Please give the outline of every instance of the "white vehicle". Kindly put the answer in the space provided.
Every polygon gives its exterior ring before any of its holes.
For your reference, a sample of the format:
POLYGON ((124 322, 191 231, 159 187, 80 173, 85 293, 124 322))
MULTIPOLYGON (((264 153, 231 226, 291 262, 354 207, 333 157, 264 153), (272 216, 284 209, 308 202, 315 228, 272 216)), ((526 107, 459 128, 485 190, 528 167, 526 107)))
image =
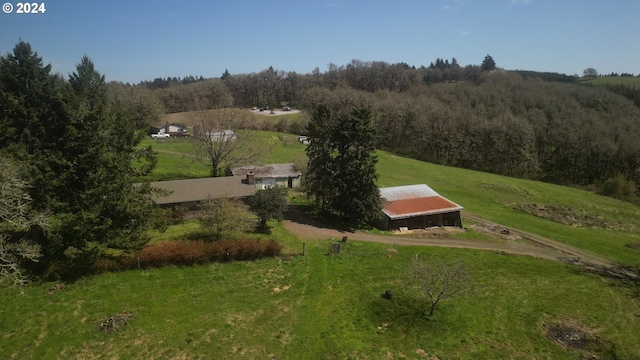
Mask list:
POLYGON ((154 134, 151 134, 151 136, 153 139, 164 138, 170 138, 171 135, 167 133, 158 133, 154 134))

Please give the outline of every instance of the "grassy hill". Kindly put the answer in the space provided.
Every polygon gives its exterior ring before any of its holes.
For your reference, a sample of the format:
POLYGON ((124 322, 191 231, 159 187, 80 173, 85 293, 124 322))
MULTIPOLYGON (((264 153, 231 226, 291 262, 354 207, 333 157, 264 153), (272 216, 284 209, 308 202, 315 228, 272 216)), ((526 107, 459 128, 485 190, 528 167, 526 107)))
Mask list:
POLYGON ((596 78, 589 80, 583 80, 582 83, 596 85, 629 85, 640 89, 640 77, 636 76, 632 77, 608 76, 600 76, 596 78))
MULTIPOLYGON (((600 277, 568 265, 533 258, 485 251, 398 246, 352 241, 343 244, 341 255, 328 256, 330 238, 307 241, 307 256, 204 266, 141 270, 96 276, 73 283, 53 295, 45 295, 53 283, 39 283, 25 289, 0 288, 0 351, 5 358, 126 359, 257 359, 579 359, 589 354, 604 359, 639 359, 640 301, 637 287, 600 277), (404 295, 399 281, 409 263, 415 258, 446 257, 464 260, 470 269, 475 291, 465 299, 442 303, 432 319, 416 318, 410 299, 404 295), (134 314, 127 326, 109 334, 96 331, 96 323, 122 311, 134 314), (565 350, 554 336, 569 334, 584 338, 576 350, 565 350), (384 301, 379 294, 392 289, 397 302, 384 301)), ((576 189, 424 163, 379 151, 379 186, 426 183, 478 216, 575 245, 629 265, 640 264, 640 252, 623 246, 627 243, 640 243, 638 207, 576 189)), ((162 151, 156 179, 172 173, 167 161, 174 158, 176 164, 190 159, 187 142, 153 142, 154 148, 162 151)), ((276 133, 262 133, 274 143, 264 162, 292 161, 303 154, 303 145, 279 141, 276 133)), ((301 249, 301 241, 286 232, 283 226, 274 222, 273 237, 287 244, 288 249, 301 249)))
MULTIPOLYGON (((625 265, 636 266, 640 263, 640 252, 624 246, 628 244, 640 244, 640 208, 631 204, 573 188, 528 180, 518 179, 481 172, 443 166, 410 159, 378 151, 379 187, 426 183, 444 196, 465 207, 465 211, 501 224, 531 232, 593 252, 625 265)), ((149 178, 156 180, 180 177, 181 174, 195 177, 208 176, 208 170, 192 158, 193 144, 187 139, 170 139, 165 141, 146 140, 145 145, 152 144, 160 153, 158 167, 149 178)), ((259 132, 260 137, 271 147, 261 160, 265 163, 295 162, 302 165, 305 161, 304 146, 295 140, 295 136, 269 132, 259 132), (280 140, 279 135, 285 137, 285 142, 280 140)))

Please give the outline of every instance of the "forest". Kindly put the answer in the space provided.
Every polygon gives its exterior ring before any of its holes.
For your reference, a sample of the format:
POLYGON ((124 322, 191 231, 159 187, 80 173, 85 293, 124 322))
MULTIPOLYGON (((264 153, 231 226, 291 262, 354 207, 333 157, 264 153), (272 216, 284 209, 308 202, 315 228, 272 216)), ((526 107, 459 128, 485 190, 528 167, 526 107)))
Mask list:
MULTIPOLYGON (((356 60, 341 66, 331 63, 323 73, 318 67, 306 75, 270 68, 257 73, 232 74, 227 70, 218 78, 193 77, 157 79, 133 85, 112 82, 108 85, 114 95, 129 103, 140 122, 158 119, 162 114, 193 110, 194 98, 210 108, 267 106, 278 107, 285 105, 308 110, 322 103, 342 108, 355 106, 371 108, 377 133, 376 147, 431 162, 506 175, 598 189, 601 193, 632 201, 636 199, 636 185, 640 179, 640 111, 638 104, 640 89, 632 86, 590 86, 581 83, 576 76, 520 70, 510 71, 499 69, 491 56, 487 55, 480 65, 460 66, 454 57, 451 61, 438 58, 428 66, 415 67, 404 63, 368 62, 356 60)), ((301 126, 283 130, 297 133, 305 132, 301 126)))

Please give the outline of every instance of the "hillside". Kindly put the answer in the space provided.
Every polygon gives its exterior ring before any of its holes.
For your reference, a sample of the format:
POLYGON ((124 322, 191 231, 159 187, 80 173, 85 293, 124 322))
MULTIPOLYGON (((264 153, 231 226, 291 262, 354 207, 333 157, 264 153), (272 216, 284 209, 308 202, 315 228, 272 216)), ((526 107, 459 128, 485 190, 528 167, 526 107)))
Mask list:
POLYGON ((599 76, 594 79, 580 81, 584 84, 595 85, 625 85, 634 87, 640 89, 640 77, 636 76, 633 77, 629 76, 599 76))
MULTIPOLYGON (((198 358, 241 359, 268 358, 291 359, 356 359, 423 358, 432 359, 527 358, 572 359, 588 357, 634 359, 639 352, 640 306, 636 288, 562 263, 489 251, 390 245, 352 241, 342 244, 341 255, 327 256, 330 239, 305 240, 307 255, 298 257, 303 243, 275 222, 272 236, 285 244, 293 256, 260 261, 160 269, 144 269, 96 276, 66 285, 65 289, 46 296, 53 283, 35 284, 22 292, 4 287, 0 299, 4 305, 0 311, 0 352, 14 358, 198 358), (464 261, 470 269, 475 291, 466 298, 442 303, 433 318, 421 319, 398 281, 414 258, 455 258, 464 261), (127 326, 111 333, 97 332, 95 323, 122 312, 133 314, 127 326), (379 294, 392 289, 395 301, 383 300, 379 294), (568 343, 562 339, 567 334, 578 340, 568 343)), ((500 223, 550 237, 630 265, 638 265, 639 251, 624 247, 625 243, 640 243, 637 220, 640 210, 632 205, 571 188, 426 163, 378 151, 379 186, 425 183, 465 207, 465 211, 500 223), (552 215, 568 214, 553 221, 526 213, 536 203, 535 209, 548 209, 552 215)), ((190 157, 188 139, 150 143, 161 154, 159 170, 167 169, 169 160, 183 161, 190 157)), ((273 150, 265 162, 276 162, 303 156, 304 145, 280 141, 277 133, 260 133, 273 141, 273 150)), ((180 239, 195 228, 190 224, 169 229, 170 239, 180 239)), ((463 236, 480 241, 492 241, 471 229, 463 236)))
MULTIPOLYGON (((378 151, 378 185, 382 187, 426 183, 444 196, 464 206, 465 211, 495 222, 534 233, 593 252, 625 265, 636 266, 640 261, 640 252, 625 246, 629 244, 640 244, 640 225, 638 221, 639 207, 628 203, 574 188, 530 180, 512 178, 488 173, 438 165, 398 156, 384 151, 378 151)), ((182 164, 177 169, 194 169, 195 176, 207 176, 206 169, 188 157, 193 148, 186 140, 155 142, 150 140, 145 144, 153 144, 155 150, 160 151, 158 168, 151 174, 151 179, 156 180, 176 177, 176 164, 182 164)), ((276 132, 260 132, 261 137, 271 144, 270 155, 262 159, 263 163, 295 162, 301 166, 305 163, 304 145, 298 143, 292 135, 280 135, 289 139, 286 143, 281 141, 276 132)))

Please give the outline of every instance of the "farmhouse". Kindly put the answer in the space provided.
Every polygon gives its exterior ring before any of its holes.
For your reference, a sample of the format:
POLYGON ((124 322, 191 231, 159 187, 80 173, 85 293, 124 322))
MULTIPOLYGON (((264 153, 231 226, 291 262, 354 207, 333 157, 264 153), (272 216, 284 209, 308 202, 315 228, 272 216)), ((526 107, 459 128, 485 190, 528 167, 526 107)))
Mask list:
POLYGON ((435 226, 462 226, 460 212, 464 208, 459 205, 443 197, 428 186, 424 184, 412 185, 382 188, 379 188, 382 202, 384 218, 382 222, 381 227, 386 230, 392 230, 401 228, 416 229, 420 229, 435 226))
POLYGON ((302 173, 292 164, 273 164, 261 166, 248 166, 235 168, 231 171, 233 176, 163 181, 151 182, 150 185, 154 188, 165 190, 169 195, 154 197, 154 201, 161 206, 167 206, 180 205, 191 209, 196 208, 199 203, 208 199, 225 197, 234 198, 246 198, 254 195, 256 190, 265 189, 270 186, 279 186, 293 188, 299 187, 302 173))
POLYGON ((287 164, 271 164, 260 166, 255 166, 255 165, 239 167, 231 169, 231 174, 235 177, 240 177, 244 178, 246 183, 254 186, 256 190, 264 189, 275 186, 294 188, 300 187, 302 174, 292 162, 287 164))

